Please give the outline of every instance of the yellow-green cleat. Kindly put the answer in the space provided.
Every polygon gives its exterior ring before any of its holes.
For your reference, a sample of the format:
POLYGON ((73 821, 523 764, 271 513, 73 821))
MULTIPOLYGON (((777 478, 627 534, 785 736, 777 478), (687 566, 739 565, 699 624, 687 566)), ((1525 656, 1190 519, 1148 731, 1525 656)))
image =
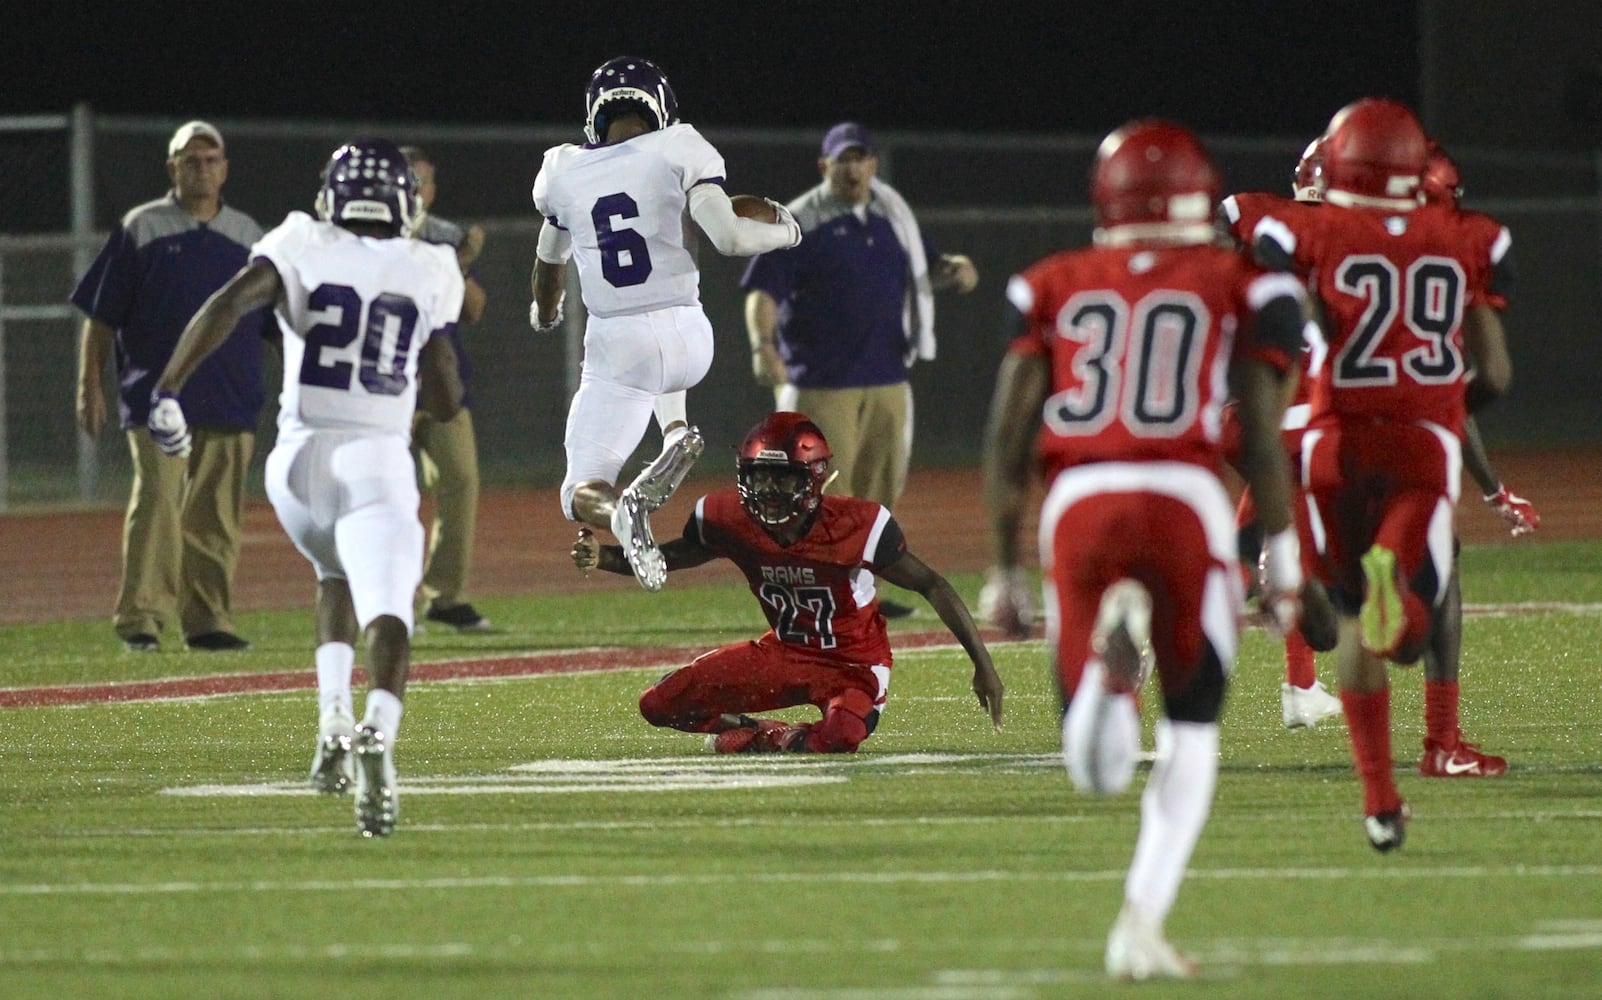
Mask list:
POLYGON ((1362 558, 1361 563, 1366 581, 1366 593, 1359 615, 1363 647, 1375 655, 1387 655, 1395 650, 1402 637, 1406 623, 1402 596, 1397 577, 1396 558, 1392 551, 1382 545, 1373 545, 1362 558))

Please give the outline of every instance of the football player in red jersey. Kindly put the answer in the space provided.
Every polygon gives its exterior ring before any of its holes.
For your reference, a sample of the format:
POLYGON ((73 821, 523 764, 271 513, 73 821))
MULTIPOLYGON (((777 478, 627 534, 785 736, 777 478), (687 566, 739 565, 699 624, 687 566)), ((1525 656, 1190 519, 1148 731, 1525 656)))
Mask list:
POLYGON ((1427 156, 1425 135, 1410 109, 1395 101, 1369 98, 1337 111, 1324 135, 1325 206, 1317 211, 1273 211, 1253 228, 1256 257, 1312 277, 1325 316, 1330 358, 1313 386, 1312 413, 1303 442, 1302 476, 1313 502, 1311 515, 1322 577, 1341 616, 1337 667, 1355 763, 1364 787, 1365 832, 1372 846, 1386 852, 1402 845, 1407 811, 1393 777, 1387 662, 1413 663, 1423 652, 1450 576, 1464 414, 1503 394, 1512 374, 1500 318, 1487 302, 1508 277, 1507 241, 1474 250, 1464 218, 1449 208, 1420 204, 1418 191, 1427 156))
MULTIPOLYGON (((1315 652, 1335 648, 1334 612, 1316 579, 1308 579, 1304 593, 1304 615, 1300 628, 1288 631, 1285 637, 1285 678, 1281 686, 1282 722, 1287 729, 1309 728, 1342 712, 1341 701, 1316 679, 1315 652)), ((1316 320, 1309 319, 1303 330, 1302 372, 1281 424, 1281 440, 1291 460, 1293 487, 1301 480, 1297 474, 1302 436, 1310 414, 1310 392, 1327 354, 1323 333, 1316 320)), ((1282 196, 1261 192, 1244 192, 1225 198, 1220 207, 1221 222, 1240 246, 1250 247, 1255 226, 1272 211, 1300 211, 1282 196)), ((1292 192, 1295 205, 1317 205, 1324 199, 1322 136, 1307 144, 1293 173, 1292 192)), ((1242 562, 1254 564, 1261 547, 1261 530, 1256 521, 1255 504, 1249 489, 1243 491, 1236 515, 1242 562)), ((1238 440, 1238 428, 1234 426, 1235 407, 1226 408, 1225 441, 1238 440)), ((1292 511, 1299 517, 1306 511, 1305 499, 1297 489, 1292 511)), ((1306 562, 1313 555, 1310 546, 1304 553, 1304 571, 1313 576, 1306 562)))
MULTIPOLYGON (((1424 777, 1495 777, 1507 773, 1507 759, 1480 751, 1477 745, 1463 740, 1460 727, 1458 682, 1462 632, 1461 599, 1456 551, 1445 597, 1423 657, 1426 734, 1418 771, 1424 777)), ((1439 145, 1431 142, 1421 185, 1423 202, 1457 210, 1467 225, 1470 250, 1476 257, 1489 255, 1499 244, 1509 244, 1506 228, 1488 216, 1459 209, 1461 182, 1458 166, 1439 145)), ((1514 538, 1538 529, 1541 518, 1531 503, 1508 490, 1496 473, 1483 446, 1473 417, 1467 418, 1464 427, 1464 464, 1481 489, 1485 500, 1502 516, 1514 538)), ((1499 312, 1506 307, 1506 289, 1486 294, 1485 301, 1499 312)))
MULTIPOLYGON (((853 753, 875 728, 885 705, 893 655, 874 585, 877 578, 923 595, 962 645, 974 665, 972 689, 999 731, 1004 687, 965 604, 947 580, 908 550, 901 529, 888 510, 876 502, 822 493, 830 477, 830 449, 818 426, 798 412, 773 412, 751 430, 739 449, 737 486, 700 497, 682 535, 660 546, 670 573, 724 557, 740 568, 768 618, 771 630, 759 638, 713 649, 663 678, 640 697, 640 713, 653 725, 710 735, 714 751, 853 753), (791 724, 749 715, 803 704, 816 705, 823 717, 811 724, 791 724)), ((590 533, 582 531, 571 555, 581 572, 596 568, 625 576, 632 572, 620 546, 601 546, 590 533)))
POLYGON ((1075 787, 1096 794, 1117 794, 1132 782, 1140 739, 1134 689, 1153 660, 1166 716, 1157 727, 1157 758, 1142 795, 1141 824, 1120 913, 1109 934, 1104 967, 1119 979, 1186 978, 1196 967, 1166 940, 1162 929, 1211 806, 1218 765, 1218 718, 1235 655, 1243 597, 1231 504, 1222 482, 1221 410, 1231 394, 1240 406, 1245 470, 1265 529, 1263 598, 1284 628, 1295 621, 1301 580, 1298 539, 1291 523, 1287 458, 1277 439, 1285 380, 1300 349, 1305 290, 1293 275, 1264 271, 1236 249, 1216 245, 1211 215, 1222 185, 1208 153, 1190 131, 1168 122, 1141 119, 1114 131, 1099 147, 1090 188, 1097 222, 1093 246, 1052 254, 1011 278, 1006 291, 1019 327, 999 372, 985 439, 985 492, 992 525, 993 569, 1004 575, 1015 570, 1023 500, 1032 464, 1042 468, 1047 484, 1039 531, 1048 652, 1063 696, 1063 755, 1075 787))

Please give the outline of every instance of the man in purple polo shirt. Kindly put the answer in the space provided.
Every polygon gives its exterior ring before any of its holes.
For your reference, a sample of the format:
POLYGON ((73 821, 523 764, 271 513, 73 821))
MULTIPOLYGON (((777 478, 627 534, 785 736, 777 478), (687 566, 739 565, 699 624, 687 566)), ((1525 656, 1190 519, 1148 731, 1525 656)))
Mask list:
POLYGON ((121 422, 132 454, 133 478, 124 531, 123 577, 114 617, 114 629, 129 651, 156 652, 163 629, 178 628, 190 650, 237 651, 250 645, 232 631, 231 590, 239 546, 246 472, 253 452, 255 427, 264 399, 261 357, 266 311, 246 317, 218 353, 207 359, 183 389, 180 402, 194 429, 194 448, 187 459, 166 456, 155 446, 145 428, 153 389, 191 315, 246 264, 249 248, 263 233, 252 218, 222 203, 221 191, 229 169, 221 134, 207 122, 191 121, 178 128, 169 142, 166 169, 174 187, 166 196, 133 208, 121 220, 69 299, 83 312, 76 415, 82 432, 97 437, 107 419, 102 375, 114 351, 121 422))
MULTIPOLYGON (((775 409, 805 411, 819 426, 833 449, 837 491, 893 507, 904 488, 912 440, 913 414, 908 370, 915 361, 935 358, 933 291, 954 288, 966 294, 977 285, 978 273, 967 256, 938 253, 924 238, 913 213, 895 189, 877 179, 878 158, 873 136, 858 123, 846 122, 832 127, 824 137, 818 164, 822 182, 788 205, 805 234, 800 246, 755 257, 741 282, 747 294, 745 313, 757 383, 775 390, 775 409)), ((910 615, 912 608, 882 599, 881 610, 888 618, 910 615)))

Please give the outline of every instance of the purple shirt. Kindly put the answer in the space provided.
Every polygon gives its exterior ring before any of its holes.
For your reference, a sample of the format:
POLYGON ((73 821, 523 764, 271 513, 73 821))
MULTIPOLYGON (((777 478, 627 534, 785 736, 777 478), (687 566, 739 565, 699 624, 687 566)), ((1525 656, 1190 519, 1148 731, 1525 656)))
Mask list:
MULTIPOLYGON (((801 388, 857 388, 906 382, 904 305, 910 282, 908 257, 886 217, 870 201, 865 222, 821 184, 789 205, 805 235, 799 247, 757 255, 741 280, 742 289, 766 291, 777 303, 779 348, 790 382, 801 388)), ((925 238, 925 248, 931 261, 938 256, 925 238)))
MULTIPOLYGON (((71 304, 115 330, 115 356, 122 428, 142 428, 147 420, 151 393, 189 320, 203 303, 247 263, 249 249, 263 232, 250 217, 225 205, 211 222, 197 222, 170 195, 134 208, 125 215, 71 295, 71 304)), ((204 361, 184 386, 180 399, 190 424, 254 430, 265 396, 262 373, 262 341, 271 312, 264 308, 245 315, 225 343, 204 361)))

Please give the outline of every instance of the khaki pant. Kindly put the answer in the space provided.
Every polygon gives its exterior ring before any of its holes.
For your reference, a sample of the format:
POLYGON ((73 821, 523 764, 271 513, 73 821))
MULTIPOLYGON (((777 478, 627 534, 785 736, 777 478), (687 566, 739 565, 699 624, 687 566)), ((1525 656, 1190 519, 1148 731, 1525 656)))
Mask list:
POLYGON ((124 639, 141 634, 158 635, 175 624, 185 638, 216 631, 232 631, 231 590, 239 549, 246 475, 254 448, 254 432, 222 428, 193 427, 194 447, 187 461, 162 454, 143 427, 127 431, 134 473, 123 538, 123 578, 114 616, 114 631, 124 639))
POLYGON ((480 482, 474 428, 470 410, 463 408, 452 420, 442 423, 421 412, 414 424, 413 439, 421 490, 433 493, 434 518, 430 527, 423 580, 418 598, 442 610, 467 602, 468 579, 472 560, 480 482))
POLYGON ((803 412, 817 424, 828 441, 838 476, 829 492, 873 500, 892 510, 904 488, 909 464, 913 424, 913 410, 910 383, 902 382, 883 386, 841 389, 799 388, 787 385, 776 390, 777 409, 803 412))

